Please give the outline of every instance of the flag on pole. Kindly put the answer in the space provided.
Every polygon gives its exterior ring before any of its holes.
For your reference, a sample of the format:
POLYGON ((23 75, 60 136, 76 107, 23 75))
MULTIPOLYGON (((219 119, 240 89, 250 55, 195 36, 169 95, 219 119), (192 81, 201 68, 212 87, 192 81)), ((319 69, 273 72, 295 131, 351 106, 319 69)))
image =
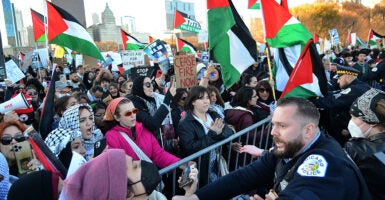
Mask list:
MULTIPOLYGON (((274 0, 261 0, 262 11, 263 15, 265 30, 266 40, 270 46, 274 48, 274 67, 273 72, 277 90, 283 92, 287 86, 289 78, 293 72, 296 65, 305 48, 309 49, 304 58, 307 58, 310 53, 311 61, 306 60, 306 62, 302 59, 301 63, 310 63, 312 68, 312 74, 305 74, 300 76, 311 77, 313 82, 299 85, 294 84, 295 87, 289 90, 286 90, 285 97, 293 96, 307 98, 317 96, 322 96, 326 93, 327 85, 326 78, 322 63, 310 33, 300 22, 289 13, 287 6, 283 6, 279 4, 274 0), (308 44, 310 39, 312 44, 308 44)), ((306 73, 311 71, 310 69, 306 71, 295 71, 298 73, 306 73)), ((290 83, 300 83, 300 81, 293 81, 290 83)), ((298 74, 293 77, 300 77, 298 74)))
POLYGON ((198 54, 196 52, 196 48, 190 43, 185 40, 181 39, 177 37, 176 38, 176 46, 178 51, 180 52, 184 52, 189 53, 194 55, 198 54))
POLYGON ((85 55, 99 59, 104 61, 104 59, 96 45, 91 37, 84 27, 71 15, 63 9, 47 1, 48 25, 48 40, 50 43, 59 45, 70 49, 78 52, 85 55))
POLYGON ((212 52, 211 57, 215 58, 221 65, 221 69, 223 81, 226 88, 230 88, 239 78, 243 71, 257 61, 257 53, 256 42, 252 37, 248 29, 237 12, 231 0, 207 0, 208 18, 208 34, 209 48, 212 52))
POLYGON ((201 29, 201 27, 198 21, 192 16, 187 15, 187 14, 177 10, 175 10, 174 19, 174 28, 187 31, 198 33, 201 29))
POLYGON ((368 44, 369 46, 373 46, 377 45, 377 40, 381 40, 385 38, 385 36, 379 34, 372 29, 370 29, 369 32, 368 40, 368 44))
POLYGON ((51 81, 51 82, 48 89, 48 94, 47 92, 45 99, 44 97, 42 108, 39 125, 40 135, 44 140, 47 136, 52 130, 52 124, 54 120, 54 117, 55 113, 53 107, 54 109, 55 89, 55 77, 58 75, 54 67, 51 81))
POLYGON ((120 29, 121 33, 122 40, 124 49, 129 50, 134 50, 143 49, 145 46, 145 44, 141 42, 134 37, 124 31, 125 30, 120 29))
POLYGON ((34 36, 34 40, 37 42, 45 42, 46 40, 44 18, 44 16, 38 12, 32 9, 30 9, 31 11, 32 20, 34 36))

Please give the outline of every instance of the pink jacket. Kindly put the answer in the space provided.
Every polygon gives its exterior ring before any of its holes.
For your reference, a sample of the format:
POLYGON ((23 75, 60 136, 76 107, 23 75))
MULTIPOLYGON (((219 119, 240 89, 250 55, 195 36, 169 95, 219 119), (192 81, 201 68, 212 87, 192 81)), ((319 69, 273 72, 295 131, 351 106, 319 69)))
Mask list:
MULTIPOLYGON (((136 136, 136 140, 133 140, 147 156, 152 160, 154 164, 160 168, 166 167, 180 160, 181 159, 175 156, 162 149, 157 140, 150 131, 145 128, 140 122, 136 122, 135 128, 136 136)), ((139 160, 137 155, 128 143, 120 133, 121 132, 125 133, 132 139, 133 139, 131 131, 132 130, 116 125, 106 133, 105 137, 109 148, 114 149, 123 149, 127 155, 131 156, 135 160, 139 160)))

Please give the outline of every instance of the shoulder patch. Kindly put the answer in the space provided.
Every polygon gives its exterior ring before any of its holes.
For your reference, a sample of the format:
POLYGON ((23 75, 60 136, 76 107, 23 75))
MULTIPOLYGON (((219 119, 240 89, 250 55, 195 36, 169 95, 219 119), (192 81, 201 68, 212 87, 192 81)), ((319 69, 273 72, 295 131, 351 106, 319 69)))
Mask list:
POLYGON ((325 158, 321 155, 315 154, 311 154, 304 160, 302 164, 298 167, 297 172, 299 175, 309 177, 324 177, 327 171, 328 164, 325 158))
POLYGON ((377 72, 378 68, 377 67, 373 67, 371 71, 373 72, 377 72))
POLYGON ((351 92, 351 88, 347 88, 345 89, 340 92, 341 94, 345 94, 345 95, 350 93, 351 92))

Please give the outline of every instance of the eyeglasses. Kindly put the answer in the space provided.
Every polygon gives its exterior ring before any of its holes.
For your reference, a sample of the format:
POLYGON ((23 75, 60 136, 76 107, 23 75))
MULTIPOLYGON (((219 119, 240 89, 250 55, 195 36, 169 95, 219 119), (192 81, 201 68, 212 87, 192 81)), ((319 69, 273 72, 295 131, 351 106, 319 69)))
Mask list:
POLYGON ((147 82, 143 84, 145 85, 143 86, 147 86, 145 87, 149 88, 153 85, 152 84, 151 82, 147 82))
POLYGON ((9 145, 12 141, 14 138, 17 142, 21 142, 26 140, 26 137, 24 135, 20 134, 18 135, 17 135, 14 137, 9 136, 5 136, 1 138, 1 143, 4 145, 9 145))
POLYGON ((133 114, 137 114, 138 111, 140 111, 136 108, 132 109, 131 111, 127 111, 124 115, 124 116, 129 117, 133 114))
POLYGON ((260 88, 259 90, 258 88, 258 92, 263 93, 264 92, 268 92, 266 93, 270 92, 268 90, 264 88, 260 88))

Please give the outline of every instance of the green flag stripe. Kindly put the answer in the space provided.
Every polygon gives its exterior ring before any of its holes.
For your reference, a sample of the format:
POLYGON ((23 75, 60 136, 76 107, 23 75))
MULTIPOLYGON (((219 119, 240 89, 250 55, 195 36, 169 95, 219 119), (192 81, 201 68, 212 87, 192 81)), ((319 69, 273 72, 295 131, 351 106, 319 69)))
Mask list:
POLYGON ((226 35, 229 29, 234 25, 235 25, 235 21, 231 10, 230 7, 224 7, 220 8, 217 8, 209 10, 207 15, 209 20, 208 25, 208 32, 209 42, 210 48, 215 46, 221 41, 223 37, 228 37, 224 35, 226 35))

